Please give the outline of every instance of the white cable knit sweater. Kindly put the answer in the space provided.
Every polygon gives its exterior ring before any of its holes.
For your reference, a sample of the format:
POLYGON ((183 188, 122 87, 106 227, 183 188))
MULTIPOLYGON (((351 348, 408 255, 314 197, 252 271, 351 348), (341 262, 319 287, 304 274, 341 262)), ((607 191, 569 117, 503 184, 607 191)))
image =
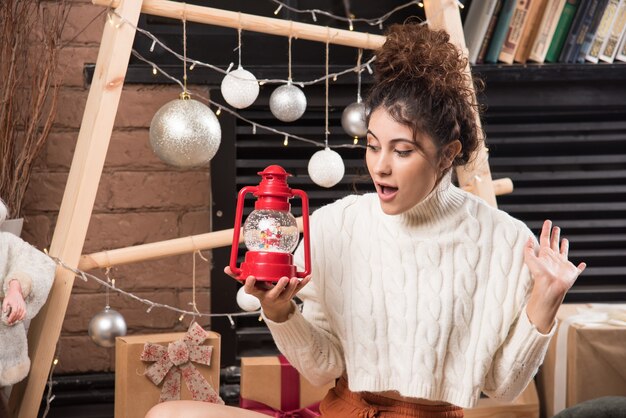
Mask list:
MULTIPOLYGON (((405 214, 393 216, 383 214, 376 194, 350 196, 319 209, 311 218, 312 280, 298 295, 304 302, 303 312, 296 311, 286 322, 277 323, 265 318, 279 349, 312 384, 324 384, 347 372, 350 390, 375 392, 393 390, 403 396, 443 401, 463 407, 475 406, 481 391, 492 397, 510 400, 522 392, 537 371, 555 328, 547 335, 540 334, 529 321, 524 308, 533 283, 523 260, 523 246, 532 233, 524 224, 454 186, 447 175, 434 192, 405 214)), ((296 254, 297 264, 302 265, 301 245, 296 254)))

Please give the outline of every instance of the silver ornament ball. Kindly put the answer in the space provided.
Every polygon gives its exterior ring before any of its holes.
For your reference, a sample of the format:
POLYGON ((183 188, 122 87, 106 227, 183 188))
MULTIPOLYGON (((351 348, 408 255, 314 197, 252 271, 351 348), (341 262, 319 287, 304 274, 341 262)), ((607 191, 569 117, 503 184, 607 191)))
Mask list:
POLYGON ((328 188, 334 186, 343 178, 345 170, 343 160, 339 154, 329 148, 324 148, 326 149, 318 151, 310 158, 308 165, 308 172, 313 182, 322 187, 328 188))
POLYGON ((284 122, 292 122, 300 118, 305 112, 307 104, 307 100, 305 95, 301 89, 292 84, 286 84, 275 89, 271 95, 270 100, 270 109, 273 115, 278 119, 284 122))
POLYGON ((228 104, 236 108, 241 109, 248 107, 255 101, 259 93, 259 85, 256 78, 253 74, 241 67, 228 73, 221 82, 221 92, 224 99, 228 104))
POLYGON ((250 312, 259 310, 262 307, 258 298, 245 292, 244 287, 240 287, 236 295, 236 300, 238 305, 242 310, 250 312))
POLYGON ((343 111, 341 121, 343 129, 351 136, 362 137, 366 136, 367 132, 367 126, 366 119, 367 109, 364 103, 359 102, 355 102, 346 107, 343 111))
POLYGON ((151 147, 159 158, 168 164, 183 168, 199 166, 208 163, 215 155, 220 145, 221 139, 221 129, 218 119, 209 107, 198 101, 191 99, 177 99, 169 102, 160 108, 154 116, 151 122, 149 133, 151 147))
POLYGON ((115 337, 126 335, 127 329, 126 323, 123 316, 118 312, 107 306, 104 310, 95 315, 91 320, 89 324, 88 331, 89 335, 94 343, 102 347, 111 347, 115 346, 115 337))

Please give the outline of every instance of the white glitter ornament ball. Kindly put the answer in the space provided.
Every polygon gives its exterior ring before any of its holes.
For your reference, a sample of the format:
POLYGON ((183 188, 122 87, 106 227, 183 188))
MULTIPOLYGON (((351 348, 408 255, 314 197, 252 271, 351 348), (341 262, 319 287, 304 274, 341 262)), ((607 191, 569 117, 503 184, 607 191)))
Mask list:
POLYGON ((218 119, 209 107, 198 101, 191 99, 177 99, 167 103, 156 112, 151 122, 149 133, 151 147, 159 158, 170 165, 183 168, 203 165, 209 162, 217 152, 221 141, 221 129, 218 119))
POLYGON ((346 107, 343 111, 341 121, 343 129, 351 136, 362 137, 366 136, 367 132, 366 114, 367 110, 365 105, 360 102, 355 102, 346 107))
POLYGON ((244 287, 240 287, 237 292, 236 299, 238 305, 242 310, 250 312, 259 310, 262 307, 258 298, 245 292, 244 287))
POLYGON ((291 84, 286 84, 275 89, 270 98, 270 109, 273 115, 278 119, 284 122, 292 122, 300 118, 305 112, 307 104, 307 100, 305 95, 301 89, 291 84))
POLYGON ((115 346, 115 337, 126 335, 127 329, 126 323, 123 316, 118 312, 107 306, 105 309, 94 316, 89 323, 88 332, 93 342, 102 347, 111 347, 115 346))
POLYGON ((345 170, 343 160, 339 154, 329 148, 324 148, 326 149, 318 151, 310 158, 308 165, 308 172, 313 182, 322 187, 328 188, 334 186, 343 178, 345 170))
POLYGON ((241 109, 248 107, 255 101, 259 93, 259 85, 256 78, 253 74, 241 67, 228 73, 221 82, 221 92, 224 99, 228 104, 236 108, 241 109))

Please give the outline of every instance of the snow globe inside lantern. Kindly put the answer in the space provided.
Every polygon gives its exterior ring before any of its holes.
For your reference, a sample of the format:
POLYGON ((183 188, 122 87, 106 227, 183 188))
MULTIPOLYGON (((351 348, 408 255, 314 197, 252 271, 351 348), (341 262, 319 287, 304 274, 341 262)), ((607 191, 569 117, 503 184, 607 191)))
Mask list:
POLYGON ((289 175, 283 168, 277 165, 273 165, 258 173, 263 178, 258 186, 246 186, 239 191, 230 261, 231 271, 242 281, 252 275, 259 281, 277 282, 282 276, 303 278, 310 273, 310 259, 308 197, 304 191, 290 188, 286 180, 289 175), (297 196, 302 199, 305 271, 297 271, 291 252, 297 247, 299 234, 296 218, 290 213, 290 199, 297 196), (247 193, 251 193, 257 198, 254 211, 247 217, 243 227, 243 238, 248 251, 240 267, 236 267, 244 199, 247 193))

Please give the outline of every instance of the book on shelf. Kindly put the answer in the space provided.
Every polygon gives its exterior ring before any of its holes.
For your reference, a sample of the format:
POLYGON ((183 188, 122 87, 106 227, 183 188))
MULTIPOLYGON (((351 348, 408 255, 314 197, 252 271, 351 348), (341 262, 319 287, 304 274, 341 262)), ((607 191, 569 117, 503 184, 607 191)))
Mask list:
POLYGON ((482 42, 478 56, 476 62, 477 64, 484 63, 484 59, 486 54, 498 20, 503 4, 502 0, 497 0, 493 15, 492 15, 486 32, 482 42))
POLYGON ((554 35, 546 54, 545 61, 547 62, 554 63, 558 61, 559 56, 564 44, 568 33, 574 19, 574 17, 581 1, 586 1, 584 0, 567 0, 564 7, 556 27, 554 35))
POLYGON ((619 43, 619 45, 615 59, 619 61, 626 62, 626 33, 624 33, 619 43))
POLYGON ((534 0, 518 0, 516 6, 509 24, 509 27, 502 46, 498 59, 500 61, 509 64, 513 63, 516 51, 519 46, 520 39, 524 29, 528 22, 528 16, 530 7, 534 0))
POLYGON ((520 39, 518 47, 515 54, 514 61, 520 63, 525 63, 528 59, 532 45, 539 28, 539 23, 541 20, 547 5, 547 0, 533 0, 531 3, 527 18, 527 23, 525 26, 520 39))
POLYGON ((564 8, 566 0, 549 0, 545 11, 539 26, 540 26, 529 55, 529 60, 540 63, 543 63, 549 47, 556 30, 559 19, 564 8))
POLYGON ((498 0, 484 0, 482 1, 476 1, 472 2, 469 8, 467 16, 463 25, 464 36, 468 50, 468 56, 471 64, 476 63, 481 47, 483 39, 486 35, 491 19, 497 6, 498 0))
POLYGON ((585 56, 585 60, 595 63, 599 63, 599 55, 605 44, 617 16, 618 10, 623 0, 609 0, 607 5, 604 10, 596 31, 593 37, 588 51, 585 56))
POLYGON ((559 55, 558 62, 565 63, 572 49, 576 39, 576 37, 582 26, 583 21, 590 12, 590 9, 597 7, 599 0, 586 0, 581 2, 577 10, 569 30, 565 41, 559 55))
POLYGON ((518 0, 503 0, 503 5, 487 51, 486 55, 484 59, 486 63, 496 63, 503 45, 509 26, 512 17, 517 4, 518 0))
POLYGON ((593 39, 601 21, 605 10, 610 0, 601 0, 600 5, 594 14, 588 28, 583 24, 582 30, 584 33, 582 44, 578 45, 582 35, 579 32, 572 57, 572 62, 583 63, 585 62, 585 58, 591 46, 593 39), (579 51, 575 51, 577 47, 579 51))
POLYGON ((601 60, 608 63, 612 63, 616 56, 620 40, 625 36, 626 30, 626 0, 622 0, 619 8, 617 12, 617 16, 614 22, 609 35, 600 53, 599 58, 601 60))

